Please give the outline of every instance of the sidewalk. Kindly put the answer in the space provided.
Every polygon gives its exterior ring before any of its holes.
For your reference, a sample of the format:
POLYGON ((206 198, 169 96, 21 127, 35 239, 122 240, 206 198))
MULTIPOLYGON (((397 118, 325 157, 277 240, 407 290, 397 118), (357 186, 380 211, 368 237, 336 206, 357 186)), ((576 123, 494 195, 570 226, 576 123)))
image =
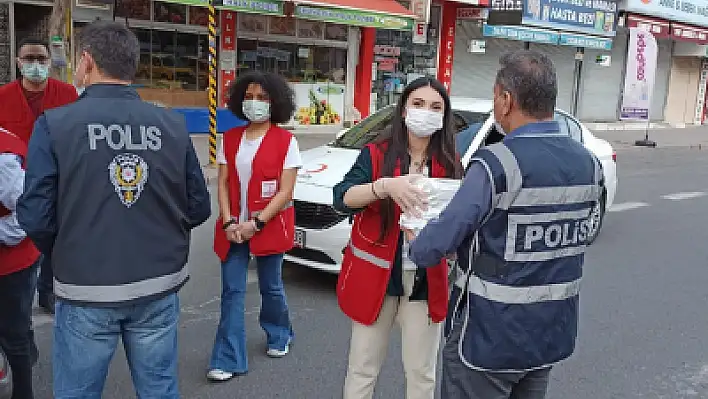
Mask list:
MULTIPOLYGON (((657 143, 657 148, 676 147, 703 149, 708 149, 708 126, 690 126, 692 127, 680 128, 671 127, 663 128, 653 128, 649 129, 649 139, 657 143)), ((645 134, 645 130, 635 128, 631 130, 601 130, 593 129, 590 123, 585 125, 598 137, 606 140, 612 144, 615 149, 640 148, 644 147, 634 147, 635 141, 643 139, 645 134)))

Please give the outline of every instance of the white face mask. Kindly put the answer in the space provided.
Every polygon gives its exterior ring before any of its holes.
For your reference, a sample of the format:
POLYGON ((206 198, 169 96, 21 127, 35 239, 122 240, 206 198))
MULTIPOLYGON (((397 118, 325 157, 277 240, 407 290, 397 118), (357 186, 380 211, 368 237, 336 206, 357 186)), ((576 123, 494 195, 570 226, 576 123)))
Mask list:
POLYGON ((84 93, 85 89, 84 87, 80 87, 75 84, 74 85, 74 86, 76 90, 78 95, 80 96, 84 93))
POLYGON ((242 110, 247 119, 252 122, 259 123, 267 121, 270 117, 270 103, 268 102, 257 100, 243 100, 242 110))
POLYGON ((406 110, 405 124, 410 132, 419 137, 428 137, 432 135, 443 127, 443 120, 444 114, 441 112, 437 112, 429 110, 409 107, 406 110))
POLYGON ((494 124, 494 126, 496 129, 500 134, 505 136, 506 134, 506 133, 504 129, 499 123, 495 121, 494 124))

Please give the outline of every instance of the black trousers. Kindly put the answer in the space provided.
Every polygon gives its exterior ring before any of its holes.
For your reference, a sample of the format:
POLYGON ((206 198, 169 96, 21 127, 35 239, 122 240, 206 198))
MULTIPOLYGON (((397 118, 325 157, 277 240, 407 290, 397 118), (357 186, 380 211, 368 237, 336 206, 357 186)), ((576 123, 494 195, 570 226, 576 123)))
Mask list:
POLYGON ((459 354, 459 344, 464 320, 458 319, 455 323, 453 330, 442 351, 443 368, 442 377, 442 399, 544 399, 546 395, 551 367, 533 371, 514 373, 486 372, 469 369, 461 360, 459 354))
POLYGON ((32 330, 32 307, 37 279, 37 270, 38 266, 36 262, 33 266, 8 275, 0 276, 0 344, 7 357, 13 376, 13 394, 12 399, 33 399, 32 376, 33 357, 37 355, 32 330))

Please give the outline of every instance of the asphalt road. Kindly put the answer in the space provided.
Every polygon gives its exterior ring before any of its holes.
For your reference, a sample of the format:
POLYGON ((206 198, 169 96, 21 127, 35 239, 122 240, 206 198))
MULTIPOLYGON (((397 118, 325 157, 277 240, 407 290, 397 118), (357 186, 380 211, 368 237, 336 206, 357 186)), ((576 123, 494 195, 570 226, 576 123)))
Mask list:
MULTIPOLYGON (((613 212, 608 213, 602 234, 588 252, 581 298, 582 312, 577 354, 553 371, 549 399, 708 398, 708 318, 704 309, 708 299, 708 246, 705 242, 708 219, 708 153, 704 150, 672 148, 668 149, 620 149, 619 154, 619 188, 613 212)), ((211 222, 194 233, 190 265, 192 279, 182 292, 182 315, 180 333, 180 377, 183 398, 277 398, 300 399, 341 398, 349 336, 349 322, 338 310, 334 290, 337 278, 291 265, 285 265, 284 275, 296 336, 290 355, 283 359, 270 359, 265 356, 264 335, 257 324, 259 296, 255 273, 251 274, 247 302, 250 373, 225 384, 209 384, 204 377, 219 313, 220 276, 218 262, 211 250, 211 222)), ((37 399, 51 398, 51 319, 38 311, 35 318, 37 339, 42 354, 36 370, 37 399)), ((400 356, 400 338, 394 336, 376 394, 376 398, 395 399, 404 397, 404 382, 400 356)), ((123 354, 119 351, 113 364, 104 395, 108 399, 135 398, 123 354)))

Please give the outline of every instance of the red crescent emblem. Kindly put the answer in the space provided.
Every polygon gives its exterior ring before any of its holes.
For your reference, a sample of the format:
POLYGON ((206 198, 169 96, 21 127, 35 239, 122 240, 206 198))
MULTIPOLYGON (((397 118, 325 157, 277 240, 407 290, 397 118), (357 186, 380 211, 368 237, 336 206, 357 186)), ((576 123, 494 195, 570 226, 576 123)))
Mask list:
POLYGON ((319 164, 319 167, 315 169, 307 170, 304 172, 309 173, 316 173, 321 172, 327 169, 328 166, 325 164, 319 164))

